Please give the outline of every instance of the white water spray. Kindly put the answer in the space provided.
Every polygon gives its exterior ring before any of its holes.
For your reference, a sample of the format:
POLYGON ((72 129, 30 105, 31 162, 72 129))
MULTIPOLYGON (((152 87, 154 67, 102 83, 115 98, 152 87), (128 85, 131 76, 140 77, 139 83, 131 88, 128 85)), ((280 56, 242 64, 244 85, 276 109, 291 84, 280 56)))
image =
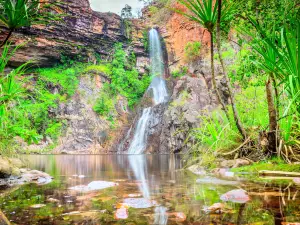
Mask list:
MULTIPOLYGON (((150 51, 150 61, 151 75, 154 77, 147 91, 152 92, 152 96, 154 105, 157 105, 168 101, 168 93, 165 80, 163 79, 165 74, 165 70, 163 57, 163 53, 161 45, 161 42, 159 34, 156 29, 151 29, 149 33, 150 51)), ((135 131, 133 139, 128 150, 128 154, 142 154, 146 150, 147 146, 148 128, 149 122, 153 115, 151 107, 143 110, 142 116, 139 120, 135 131)))
POLYGON ((147 142, 147 127, 151 114, 151 109, 150 107, 144 109, 141 117, 138 122, 134 136, 129 148, 128 153, 131 154, 142 154, 146 148, 147 142))

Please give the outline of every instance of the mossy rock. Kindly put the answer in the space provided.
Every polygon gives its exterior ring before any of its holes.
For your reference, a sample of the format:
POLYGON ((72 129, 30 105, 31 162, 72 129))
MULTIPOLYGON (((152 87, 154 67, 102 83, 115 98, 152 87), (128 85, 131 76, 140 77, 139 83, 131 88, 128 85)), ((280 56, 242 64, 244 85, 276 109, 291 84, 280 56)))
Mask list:
POLYGON ((0 157, 0 178, 9 178, 7 177, 11 176, 13 167, 10 162, 7 158, 0 157))
POLYGON ((24 164, 20 159, 14 158, 10 158, 0 157, 0 179, 7 178, 11 176, 11 175, 15 176, 19 176, 21 173, 19 168, 21 168, 25 165, 24 164))

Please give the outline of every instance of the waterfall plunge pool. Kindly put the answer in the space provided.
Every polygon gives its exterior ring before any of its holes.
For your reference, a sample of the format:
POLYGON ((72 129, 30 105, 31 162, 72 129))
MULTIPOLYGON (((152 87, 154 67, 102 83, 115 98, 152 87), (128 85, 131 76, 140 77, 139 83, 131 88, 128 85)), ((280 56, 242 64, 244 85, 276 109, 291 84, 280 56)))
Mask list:
POLYGON ((198 177, 182 169, 180 155, 30 155, 22 156, 30 168, 47 172, 54 177, 53 182, 42 186, 31 184, 16 187, 0 189, 0 222, 1 220, 1 211, 14 224, 52 224, 59 225, 82 224, 198 224, 300 224, 300 193, 298 194, 299 187, 283 183, 272 183, 268 182, 258 183, 247 181, 220 182, 217 178, 198 177), (245 197, 242 189, 247 190, 247 197, 245 197))

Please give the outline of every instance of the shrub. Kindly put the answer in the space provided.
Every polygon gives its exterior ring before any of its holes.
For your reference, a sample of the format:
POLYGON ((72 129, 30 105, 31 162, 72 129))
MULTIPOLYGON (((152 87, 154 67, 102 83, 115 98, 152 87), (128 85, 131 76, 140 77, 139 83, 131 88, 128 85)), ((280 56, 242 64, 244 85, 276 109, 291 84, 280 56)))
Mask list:
POLYGON ((171 71, 171 75, 175 78, 179 78, 184 76, 187 75, 188 69, 188 68, 184 66, 185 67, 182 67, 179 69, 172 72, 171 71))
POLYGON ((200 57, 201 43, 199 42, 188 42, 185 47, 184 50, 185 61, 188 62, 194 61, 195 60, 200 57))

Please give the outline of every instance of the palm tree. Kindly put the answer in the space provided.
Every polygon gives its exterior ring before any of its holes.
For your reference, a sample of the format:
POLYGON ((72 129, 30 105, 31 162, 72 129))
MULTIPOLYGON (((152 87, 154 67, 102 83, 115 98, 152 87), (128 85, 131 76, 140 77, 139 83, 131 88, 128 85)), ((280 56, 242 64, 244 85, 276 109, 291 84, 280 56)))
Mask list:
MULTIPOLYGON (((249 17, 247 18, 256 29, 258 36, 252 45, 253 50, 260 56, 252 61, 268 75, 268 78, 266 84, 266 89, 268 106, 269 116, 269 131, 268 135, 269 141, 269 150, 275 154, 278 140, 277 134, 278 126, 278 120, 279 109, 278 111, 279 98, 277 88, 276 80, 279 80, 279 85, 283 86, 290 100, 289 106, 285 111, 283 116, 286 116, 292 105, 295 106, 296 112, 294 112, 299 114, 300 110, 300 103, 299 99, 300 93, 300 54, 299 50, 300 36, 300 21, 295 22, 295 27, 285 28, 282 29, 281 34, 278 34, 274 31, 268 35, 264 32, 262 25, 258 24, 253 18, 249 17), (271 82, 273 82, 273 86, 275 91, 277 104, 277 110, 275 106, 271 82)), ((253 37, 255 35, 249 34, 253 37)))
POLYGON ((58 20, 61 16, 50 13, 46 10, 41 9, 51 8, 51 6, 59 4, 58 2, 50 3, 42 2, 39 0, 0 0, 0 24, 8 29, 8 33, 4 41, 0 45, 1 48, 6 44, 13 32, 17 29, 23 27, 29 27, 35 24, 43 24, 48 22, 51 20, 58 20))
POLYGON ((211 64, 212 80, 213 86, 217 96, 219 103, 221 104, 224 111, 229 120, 229 116, 228 111, 224 102, 221 97, 220 93, 217 87, 217 84, 215 76, 214 61, 214 41, 213 43, 214 35, 214 29, 216 25, 217 21, 217 13, 218 3, 217 1, 215 5, 213 0, 202 0, 202 2, 199 1, 201 0, 178 0, 178 2, 182 4, 184 6, 189 10, 189 13, 184 12, 179 10, 174 10, 177 12, 183 15, 189 19, 196 22, 200 24, 206 28, 210 35, 210 43, 211 47, 210 51, 211 59, 211 64))
MULTIPOLYGON (((247 134, 242 124, 236 107, 234 93, 231 87, 231 85, 230 80, 226 71, 225 65, 223 59, 221 51, 221 26, 222 16, 224 17, 223 18, 233 14, 239 6, 235 3, 231 3, 231 5, 228 1, 224 2, 228 4, 223 5, 222 0, 218 0, 218 10, 217 29, 217 49, 219 57, 219 58, 223 72, 224 78, 225 76, 226 85, 228 89, 230 101, 236 126, 243 137, 244 140, 246 140, 247 134)), ((241 4, 241 1, 238 3, 241 4)))
POLYGON ((242 125, 239 118, 236 108, 234 99, 233 92, 230 85, 230 81, 225 71, 224 63, 221 55, 220 44, 220 25, 222 18, 226 18, 231 11, 235 5, 231 4, 222 5, 222 1, 219 0, 215 2, 214 0, 177 0, 189 10, 189 14, 182 11, 176 10, 177 12, 194 21, 200 24, 206 28, 210 35, 211 55, 211 65, 212 77, 213 85, 217 95, 218 100, 222 107, 229 121, 230 120, 227 107, 226 106, 222 99, 216 83, 214 67, 214 41, 213 43, 214 35, 214 30, 217 24, 218 35, 217 36, 217 45, 221 63, 229 92, 232 107, 235 121, 238 129, 244 140, 247 135, 242 125))

